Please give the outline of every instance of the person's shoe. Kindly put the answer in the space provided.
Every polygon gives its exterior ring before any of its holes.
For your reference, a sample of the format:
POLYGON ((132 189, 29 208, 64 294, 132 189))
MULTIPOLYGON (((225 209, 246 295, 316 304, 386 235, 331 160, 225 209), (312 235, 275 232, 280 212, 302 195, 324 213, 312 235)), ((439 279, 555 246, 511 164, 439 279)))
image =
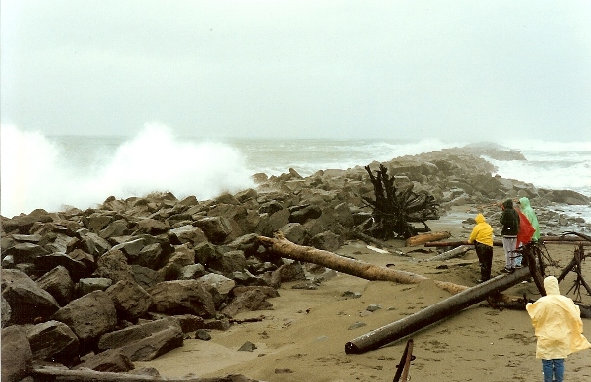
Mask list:
POLYGON ((515 268, 516 269, 518 269, 522 268, 522 267, 521 263, 520 265, 516 265, 515 268))
POLYGON ((508 274, 513 273, 514 269, 512 268, 508 268, 506 267, 501 270, 502 273, 506 273, 508 274))
POLYGON ((481 279, 477 279, 476 281, 477 283, 481 283, 485 281, 481 279))

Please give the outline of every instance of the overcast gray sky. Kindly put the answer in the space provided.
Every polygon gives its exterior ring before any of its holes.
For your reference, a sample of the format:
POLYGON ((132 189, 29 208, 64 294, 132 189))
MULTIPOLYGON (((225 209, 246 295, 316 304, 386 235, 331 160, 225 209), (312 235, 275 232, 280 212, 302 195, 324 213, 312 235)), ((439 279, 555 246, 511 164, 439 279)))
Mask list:
POLYGON ((162 122, 179 134, 209 137, 249 137, 428 138, 475 140, 498 140, 532 137, 561 141, 591 140, 591 1, 419 1, 274 1, 42 0, 1 0, 1 121, 26 130, 39 130, 48 134, 134 134, 148 122, 162 122))

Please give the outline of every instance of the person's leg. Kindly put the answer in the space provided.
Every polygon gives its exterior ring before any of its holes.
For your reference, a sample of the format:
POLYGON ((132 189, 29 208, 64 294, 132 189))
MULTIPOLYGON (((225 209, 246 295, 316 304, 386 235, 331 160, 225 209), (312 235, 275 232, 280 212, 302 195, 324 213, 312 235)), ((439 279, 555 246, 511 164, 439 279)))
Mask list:
POLYGON ((510 259, 511 269, 514 269, 516 265, 516 257, 520 255, 516 252, 515 252, 517 241, 516 237, 509 237, 508 240, 508 247, 511 248, 509 252, 510 259))
POLYGON ((475 247, 476 252, 479 262, 480 267, 480 271, 481 277, 480 275, 480 280, 483 281, 486 279, 484 278, 485 272, 485 264, 484 249, 482 244, 476 242, 475 247))
POLYGON ((505 267, 505 269, 509 269, 513 268, 512 257, 511 258, 512 255, 511 250, 512 252, 511 243, 511 238, 503 236, 502 239, 503 250, 504 250, 506 262, 505 267))
MULTIPOLYGON (((514 252, 513 254, 515 267, 518 268, 522 266, 522 257, 521 253, 514 252)), ((517 248, 521 247, 521 243, 516 243, 516 248, 517 248)))
POLYGON ((485 245, 484 247, 483 256, 484 267, 482 280, 485 281, 490 279, 491 275, 492 268, 493 254, 493 247, 485 245))
POLYGON ((544 382, 553 382, 553 360, 547 360, 543 359, 542 362, 543 372, 544 378, 544 382))
POLYGON ((553 360, 554 366, 554 374, 555 378, 554 381, 559 382, 563 382, 564 372, 564 359, 555 359, 553 360))

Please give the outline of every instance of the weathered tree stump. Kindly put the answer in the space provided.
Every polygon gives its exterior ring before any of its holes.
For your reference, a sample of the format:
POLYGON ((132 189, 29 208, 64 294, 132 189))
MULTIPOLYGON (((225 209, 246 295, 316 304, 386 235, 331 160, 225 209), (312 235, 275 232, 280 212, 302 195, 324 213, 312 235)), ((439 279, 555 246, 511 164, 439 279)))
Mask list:
POLYGON ((374 187, 375 201, 367 197, 362 197, 373 209, 372 218, 364 223, 366 232, 372 236, 387 240, 399 236, 406 239, 420 232, 431 231, 425 223, 426 220, 439 220, 438 205, 433 196, 424 191, 418 193, 414 192, 412 183, 402 189, 397 189, 394 183, 394 178, 389 176, 386 167, 380 163, 380 168, 373 174, 369 166, 364 166, 374 187), (416 228, 410 223, 422 223, 424 228, 416 228))

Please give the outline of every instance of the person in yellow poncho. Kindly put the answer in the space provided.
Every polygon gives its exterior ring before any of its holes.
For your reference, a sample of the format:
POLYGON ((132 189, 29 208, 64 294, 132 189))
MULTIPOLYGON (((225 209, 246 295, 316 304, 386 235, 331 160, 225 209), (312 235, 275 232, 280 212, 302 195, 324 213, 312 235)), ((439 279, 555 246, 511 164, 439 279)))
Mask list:
POLYGON ((537 339, 536 358, 542 359, 544 382, 563 382, 564 368, 564 359, 570 354, 582 350, 591 348, 591 344, 583 335, 583 325, 580 315, 580 309, 570 298, 560 295, 557 277, 549 276, 544 279, 544 285, 547 295, 539 299, 534 303, 526 304, 526 310, 531 318, 537 339))
POLYGON ((490 279, 491 275, 493 255, 493 228, 487 223, 483 214, 478 214, 475 219, 476 224, 473 229, 467 243, 471 243, 475 242, 475 248, 479 261, 481 269, 481 277, 477 282, 483 282, 490 279))

